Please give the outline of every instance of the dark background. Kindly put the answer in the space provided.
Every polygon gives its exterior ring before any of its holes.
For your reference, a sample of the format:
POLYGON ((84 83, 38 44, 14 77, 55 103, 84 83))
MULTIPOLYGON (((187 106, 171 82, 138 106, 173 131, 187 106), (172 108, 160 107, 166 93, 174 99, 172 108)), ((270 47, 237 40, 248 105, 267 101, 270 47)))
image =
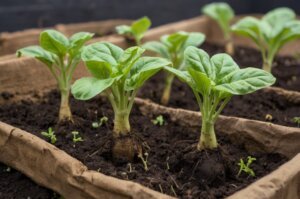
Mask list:
MULTIPOLYGON (((188 18, 194 17, 200 14, 200 8, 206 4, 215 1, 209 0, 0 0, 0 31, 11 31, 20 30, 28 28, 53 26, 58 23, 65 23, 91 21, 116 18, 122 18, 135 19, 145 15, 149 16, 153 22, 153 26, 188 18)), ((263 13, 273 8, 281 6, 286 6, 292 8, 299 14, 300 12, 300 0, 223 0, 227 2, 233 7, 237 14, 254 13, 263 13)))

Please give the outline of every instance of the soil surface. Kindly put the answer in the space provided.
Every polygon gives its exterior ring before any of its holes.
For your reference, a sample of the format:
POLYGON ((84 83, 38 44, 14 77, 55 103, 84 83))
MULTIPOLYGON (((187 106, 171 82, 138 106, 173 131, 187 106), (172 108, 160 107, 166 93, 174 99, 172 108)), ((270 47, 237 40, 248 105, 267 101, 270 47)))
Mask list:
MULTIPOLYGON (((257 92, 243 96, 234 96, 230 101, 222 113, 223 115, 234 116, 270 122, 277 124, 288 126, 298 127, 300 125, 294 122, 292 118, 300 116, 300 104, 295 104, 288 102, 285 98, 272 93, 267 94, 262 91, 257 91, 257 92), (265 115, 271 115, 271 118, 265 115)), ((276 67, 273 68, 273 74, 277 77, 277 81, 275 85, 288 89, 300 91, 300 64, 295 59, 288 57, 280 57, 275 60, 276 67), (293 75, 297 77, 294 82, 291 80, 293 75)), ((193 93, 189 86, 175 78, 172 86, 172 90, 169 105, 171 107, 187 109, 196 111, 200 110, 197 104, 193 93)), ((153 77, 144 85, 143 89, 140 90, 139 97, 148 98, 157 103, 160 103, 160 99, 164 88, 165 72, 162 71, 153 77)), ((237 47, 234 59, 236 62, 242 66, 261 66, 261 61, 259 52, 253 49, 237 47)), ((211 54, 223 51, 222 47, 210 44, 205 44, 201 47, 211 54)))
MULTIPOLYGON (((277 154, 269 154, 259 153, 251 154, 246 151, 244 147, 231 143, 228 138, 218 131, 217 135, 220 145, 219 150, 196 152, 196 146, 200 129, 184 127, 177 123, 173 123, 164 115, 164 126, 157 126, 152 123, 153 119, 142 115, 136 105, 133 109, 130 119, 133 133, 144 139, 147 149, 148 157, 147 162, 149 170, 145 171, 140 159, 136 158, 131 164, 123 163, 116 163, 112 158, 110 149, 112 145, 111 136, 113 125, 113 112, 111 106, 102 98, 92 100, 84 102, 71 99, 71 108, 74 114, 75 124, 66 123, 56 124, 60 97, 58 92, 52 91, 44 97, 34 96, 42 102, 35 102, 28 100, 24 100, 17 104, 5 105, 0 106, 0 120, 18 127, 34 134, 46 140, 40 133, 50 127, 54 128, 57 138, 55 145, 81 161, 89 168, 114 177, 137 182, 157 191, 181 198, 191 199, 198 198, 223 198, 243 188, 259 178, 269 173, 288 160, 277 154), (238 163, 242 157, 246 162, 247 156, 252 156, 257 159, 251 166, 257 176, 253 177, 245 173, 237 176, 239 168, 238 163), (93 128, 92 123, 97 121, 104 116, 108 117, 108 122, 101 127, 93 128), (71 131, 78 131, 84 142, 73 143, 71 131)), ((48 198, 53 193, 37 186, 16 171, 17 174, 0 174, 1 183, 11 182, 0 186, 0 192, 5 196, 9 190, 14 189, 14 196, 7 198, 22 198, 24 188, 30 190, 34 187, 47 195, 41 198, 48 198), (16 180, 15 175, 20 175, 20 179, 16 180), (26 184, 20 189, 21 182, 26 184)), ((24 194, 33 198, 39 198, 32 194, 24 194)), ((7 168, 2 166, 3 170, 7 168)))

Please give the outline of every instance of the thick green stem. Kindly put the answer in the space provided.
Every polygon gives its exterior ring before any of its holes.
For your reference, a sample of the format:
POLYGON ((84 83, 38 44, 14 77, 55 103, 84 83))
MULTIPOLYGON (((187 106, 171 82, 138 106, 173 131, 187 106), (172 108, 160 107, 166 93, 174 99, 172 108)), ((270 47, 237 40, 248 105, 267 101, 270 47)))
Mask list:
POLYGON ((70 90, 68 89, 64 90, 62 90, 61 93, 61 101, 59 113, 59 121, 68 120, 68 121, 72 121, 72 115, 69 105, 69 98, 70 90))
POLYGON ((228 53, 230 55, 234 55, 234 46, 232 41, 230 40, 228 40, 225 45, 225 49, 226 53, 228 53))
POLYGON ((118 110, 115 112, 114 123, 114 130, 113 128, 114 137, 120 137, 121 135, 125 135, 129 134, 130 130, 129 116, 130 112, 131 111, 125 110, 118 110))
POLYGON ((197 148, 198 150, 209 149, 213 149, 218 147, 218 145, 214 129, 214 123, 210 121, 206 121, 203 117, 202 120, 202 125, 200 139, 198 143, 197 148))
POLYGON ((174 79, 174 75, 169 73, 168 72, 166 79, 165 86, 161 100, 161 104, 166 105, 169 103, 170 96, 171 92, 172 84, 174 79))
POLYGON ((269 55, 267 59, 265 58, 263 61, 263 70, 267 71, 267 72, 271 73, 272 67, 272 65, 274 57, 273 55, 269 55))

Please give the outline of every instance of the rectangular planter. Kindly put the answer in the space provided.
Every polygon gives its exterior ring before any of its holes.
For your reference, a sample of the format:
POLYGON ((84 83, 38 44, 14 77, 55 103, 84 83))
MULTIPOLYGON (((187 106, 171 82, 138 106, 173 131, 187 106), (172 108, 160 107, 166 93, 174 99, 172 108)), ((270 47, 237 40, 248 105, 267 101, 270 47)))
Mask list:
MULTIPOLYGON (((14 54, 18 49, 31 45, 37 45, 39 42, 39 33, 47 28, 40 28, 38 29, 29 29, 21 31, 13 32, 4 32, 0 33, 0 55, 14 54)), ((70 36, 75 33, 82 31, 90 32, 95 33, 99 37, 111 34, 113 34, 115 30, 115 26, 119 25, 128 24, 130 23, 130 20, 120 19, 115 19, 111 20, 107 20, 91 22, 82 23, 66 24, 59 24, 53 27, 48 27, 57 30, 68 36, 70 36)))
MULTIPOLYGON (((109 177, 94 171, 89 171, 82 163, 60 150, 37 137, 4 123, 0 123, 0 149, 1 153, 0 160, 6 164, 13 167, 27 175, 36 182, 54 190, 68 198, 172 198, 148 189, 138 184, 109 177), (58 162, 51 170, 45 166, 47 162, 58 162)), ((244 144, 250 150, 258 150, 270 152, 278 152, 291 159, 291 160, 270 174, 228 198, 248 198, 252 199, 259 198, 283 198, 292 199, 300 197, 299 189, 300 179, 300 148, 299 144, 300 136, 300 129, 281 126, 263 122, 233 117, 221 116, 217 123, 216 130, 221 131, 224 127, 232 132, 229 137, 239 143, 244 144)), ((6 92, 19 93, 12 99, 17 101, 30 95, 30 91, 37 90, 43 93, 47 90, 55 87, 56 83, 45 66, 32 58, 8 59, 0 59, 0 92, 6 92)), ((212 21, 205 17, 199 17, 192 19, 151 29, 144 40, 158 39, 161 35, 180 30, 191 31, 199 31, 208 35, 208 41, 221 42, 220 31, 214 30, 218 27, 212 21)), ((183 125, 197 127, 201 123, 201 113, 163 107, 137 98, 136 102, 144 114, 162 114, 169 115, 173 122, 179 122, 183 125)), ((299 92, 288 91, 278 88, 267 88, 264 92, 274 92, 284 96, 292 102, 300 102, 299 92)), ((105 39, 123 47, 128 45, 122 37, 110 36, 105 39)), ((75 80, 88 74, 82 63, 75 72, 75 80)), ((239 39, 234 40, 238 43, 248 45, 246 41, 239 39)), ((103 38, 96 38, 91 42, 103 41, 103 38)), ((288 50, 284 50, 280 53, 289 54, 288 50)), ((0 99, 0 104, 8 102, 0 99)))

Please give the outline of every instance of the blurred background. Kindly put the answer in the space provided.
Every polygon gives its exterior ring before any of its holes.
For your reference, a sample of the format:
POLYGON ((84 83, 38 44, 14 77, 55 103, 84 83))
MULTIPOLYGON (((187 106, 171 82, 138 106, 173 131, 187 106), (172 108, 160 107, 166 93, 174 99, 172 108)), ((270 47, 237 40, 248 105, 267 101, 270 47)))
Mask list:
MULTIPOLYGON (((216 1, 210 0, 0 0, 0 32, 22 30, 27 28, 46 27, 52 26, 59 23, 71 23, 109 19, 124 18, 131 19, 135 19, 145 15, 151 18, 154 26, 193 17, 200 15, 200 10, 203 5, 216 1)), ((237 14, 256 13, 263 13, 268 11, 273 8, 281 6, 286 6, 292 8, 299 14, 300 12, 300 0, 223 0, 233 7, 237 14)))

